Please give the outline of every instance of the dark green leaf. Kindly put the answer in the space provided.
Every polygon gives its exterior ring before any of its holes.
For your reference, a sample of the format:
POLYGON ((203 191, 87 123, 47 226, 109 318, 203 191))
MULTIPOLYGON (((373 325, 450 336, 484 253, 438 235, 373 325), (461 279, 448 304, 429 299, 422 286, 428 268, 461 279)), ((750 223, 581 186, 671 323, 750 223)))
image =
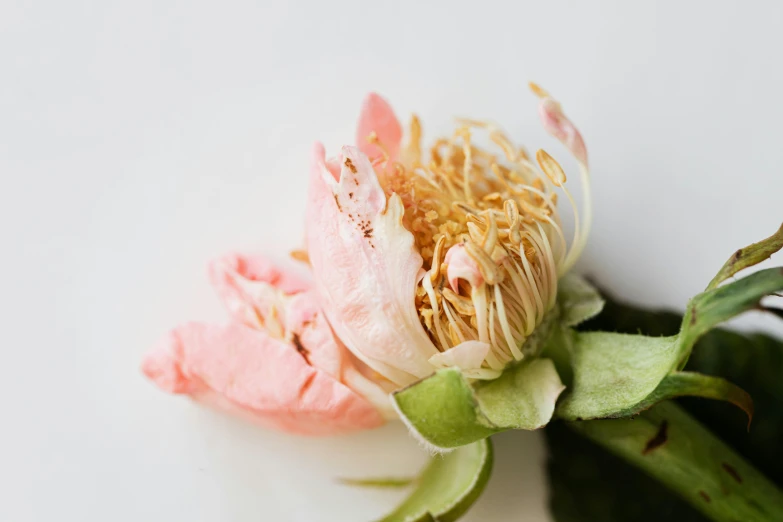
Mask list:
MULTIPOLYGON (((557 417, 570 420, 621 417, 637 413, 666 398, 689 395, 728 401, 742 408, 747 414, 752 415, 752 404, 746 393, 727 382, 690 376, 665 378, 671 373, 684 367, 698 339, 721 323, 749 310, 761 309, 761 298, 783 290, 783 268, 771 268, 754 273, 737 281, 699 294, 690 300, 678 335, 673 337, 657 337, 611 332, 576 333, 562 337, 566 342, 573 379, 557 409, 557 417)), ((550 354, 562 369, 564 364, 556 353, 550 354)))
MULTIPOLYGON (((753 397, 755 405, 754 422, 748 432, 741 412, 724 403, 694 398, 679 401, 689 411, 779 486, 783 485, 783 390, 783 343, 765 335, 747 335, 716 329, 705 334, 697 343, 686 369, 723 378, 743 388, 753 397)), ((648 521, 707 522, 706 518, 655 480, 573 432, 561 422, 549 424, 546 431, 550 452, 548 464, 552 511, 557 522, 605 522, 648 521)), ((602 313, 582 326, 586 330, 600 330, 661 336, 676 335, 682 322, 682 315, 664 311, 648 311, 608 299, 602 313)))
POLYGON ((682 498, 716 522, 772 522, 783 521, 783 493, 756 469, 690 415, 671 401, 663 401, 634 418, 606 419, 570 423, 569 427, 654 477, 677 493, 682 498))

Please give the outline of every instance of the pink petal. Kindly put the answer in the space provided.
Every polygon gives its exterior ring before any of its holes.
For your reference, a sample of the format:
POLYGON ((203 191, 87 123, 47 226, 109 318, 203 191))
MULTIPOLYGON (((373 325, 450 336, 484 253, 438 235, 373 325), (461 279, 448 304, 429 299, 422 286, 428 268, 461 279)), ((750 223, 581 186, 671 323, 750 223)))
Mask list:
POLYGON ((325 373, 310 366, 295 347, 269 337, 265 334, 242 325, 214 326, 198 323, 190 323, 175 329, 145 360, 142 368, 145 374, 164 390, 174 393, 190 395, 194 399, 220 409, 252 419, 264 425, 294 433, 313 435, 327 435, 376 427, 385 422, 378 410, 365 399, 325 373))
POLYGON ((440 368, 453 367, 457 367, 464 370, 471 370, 480 368, 490 349, 490 345, 486 343, 478 341, 465 341, 453 347, 430 358, 430 362, 440 368))
POLYGON ((382 97, 375 93, 370 93, 365 99, 363 103, 357 129, 356 142, 360 150, 369 157, 374 159, 382 155, 381 149, 367 141, 367 137, 374 131, 380 141, 387 150, 391 161, 396 160, 399 150, 402 137, 402 128, 391 107, 382 97))
POLYGON ((564 144, 581 164, 587 165, 587 153, 585 144, 578 130, 569 119, 565 116, 559 103, 552 98, 547 96, 541 100, 539 107, 539 115, 545 130, 564 144))
POLYGON ((209 272, 211 283, 233 317, 246 324, 260 327, 279 299, 278 295, 299 293, 309 289, 311 285, 291 271, 282 270, 260 255, 248 255, 233 253, 224 256, 210 263, 209 272))
POLYGON ((485 282, 478 264, 468 253, 463 244, 457 244, 448 249, 444 260, 447 265, 447 276, 451 289, 456 292, 459 292, 458 286, 460 278, 466 281, 475 289, 485 282))
POLYGON ((317 144, 314 150, 306 227, 308 252, 315 282, 323 308, 336 334, 356 356, 376 371, 398 385, 404 385, 430 374, 433 370, 427 359, 438 352, 420 325, 414 302, 417 277, 423 260, 414 247, 413 237, 402 225, 403 207, 400 199, 395 193, 387 200, 368 158, 355 147, 343 147, 339 180, 335 179, 325 160, 323 145, 317 144))
POLYGON ((345 347, 335 337, 326 319, 320 310, 315 295, 311 292, 305 292, 292 297, 288 304, 286 312, 286 330, 292 337, 292 343, 300 352, 305 354, 308 362, 313 366, 324 371, 336 379, 344 381, 343 376, 344 367, 352 365, 345 347))

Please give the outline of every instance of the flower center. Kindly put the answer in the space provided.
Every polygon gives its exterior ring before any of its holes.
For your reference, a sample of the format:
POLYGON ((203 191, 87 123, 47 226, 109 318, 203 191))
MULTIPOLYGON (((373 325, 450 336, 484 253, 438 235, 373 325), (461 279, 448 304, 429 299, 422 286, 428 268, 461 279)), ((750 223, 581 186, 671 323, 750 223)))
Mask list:
MULTIPOLYGON (((387 194, 398 193, 405 205, 404 225, 413 234, 425 271, 418 284, 415 303, 423 326, 438 350, 445 351, 465 341, 481 341, 491 346, 484 364, 486 378, 495 377, 508 362, 524 358, 522 346, 555 303, 558 278, 571 264, 578 252, 569 252, 556 208, 557 196, 553 189, 562 185, 566 178, 556 161, 541 150, 537 156, 541 170, 532 162, 523 148, 515 147, 501 131, 483 122, 463 121, 450 138, 438 139, 431 148, 427 160, 423 160, 420 145, 421 127, 415 115, 410 127, 411 141, 398 162, 387 166, 387 157, 377 160, 379 174, 387 194), (474 129, 486 132, 498 150, 495 154, 472 143, 474 129)), ((373 135, 370 140, 383 147, 373 135)))

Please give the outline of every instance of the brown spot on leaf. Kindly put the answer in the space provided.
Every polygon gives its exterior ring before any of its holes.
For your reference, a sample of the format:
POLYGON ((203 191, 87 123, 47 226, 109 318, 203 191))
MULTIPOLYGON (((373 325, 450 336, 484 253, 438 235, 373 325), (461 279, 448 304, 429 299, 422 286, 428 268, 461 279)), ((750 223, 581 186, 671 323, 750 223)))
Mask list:
POLYGON ((700 496, 705 502, 709 503, 711 502, 711 498, 705 491, 701 490, 698 492, 700 496))
POLYGON ((697 310, 694 306, 691 311, 690 324, 692 327, 697 321, 697 310))
POLYGON ((729 464, 724 462, 722 465, 723 468, 736 482, 741 484, 744 481, 735 468, 729 464))
POLYGON ((345 158, 344 164, 351 172, 355 174, 357 173, 357 169, 353 163, 350 158, 345 158))
POLYGON ((650 439, 647 443, 645 447, 642 452, 643 455, 647 455, 653 451, 666 443, 668 439, 668 421, 664 420, 661 424, 655 436, 650 439))
POLYGON ((310 364, 309 357, 309 352, 303 345, 300 338, 299 338, 298 334, 293 334, 292 338, 292 342, 298 353, 303 357, 307 364, 310 364))

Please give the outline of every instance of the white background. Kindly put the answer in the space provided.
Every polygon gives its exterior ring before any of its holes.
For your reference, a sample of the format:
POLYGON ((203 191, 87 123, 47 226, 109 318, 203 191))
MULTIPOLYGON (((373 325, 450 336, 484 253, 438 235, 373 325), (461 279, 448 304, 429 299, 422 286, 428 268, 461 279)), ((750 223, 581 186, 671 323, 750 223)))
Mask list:
MULTIPOLYGON (((158 393, 137 371, 143 352, 171 326, 188 319, 223 320, 223 311, 205 281, 205 261, 231 249, 263 250, 283 257, 301 238, 310 144, 320 138, 333 148, 352 139, 359 102, 370 89, 383 93, 404 117, 417 110, 430 133, 448 130, 453 114, 496 120, 532 150, 542 146, 564 159, 564 150, 541 130, 526 82, 533 78, 555 94, 586 137, 594 175, 595 227, 581 269, 619 295, 636 302, 682 308, 736 248, 774 232, 783 217, 783 152, 780 2, 538 2, 452 1, 439 6, 397 1, 270 3, 255 1, 0 2, 0 210, 3 337, 0 368, 0 520, 9 521, 364 521, 378 516, 400 499, 401 492, 356 490, 335 484, 336 476, 411 475, 426 458, 399 425, 345 438, 305 439, 269 432, 199 409, 183 399, 158 393)), ((542 437, 527 433, 498 436, 496 473, 467 521, 547 520, 542 437)))

